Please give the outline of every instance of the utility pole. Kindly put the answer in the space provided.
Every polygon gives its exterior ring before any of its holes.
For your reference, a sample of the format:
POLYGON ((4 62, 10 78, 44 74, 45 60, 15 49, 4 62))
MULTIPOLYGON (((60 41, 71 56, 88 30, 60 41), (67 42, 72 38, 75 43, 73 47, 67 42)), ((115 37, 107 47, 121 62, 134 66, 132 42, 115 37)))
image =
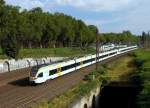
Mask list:
POLYGON ((98 37, 99 33, 97 28, 96 31, 96 70, 98 70, 98 66, 99 58, 98 60, 99 56, 99 35, 98 37))

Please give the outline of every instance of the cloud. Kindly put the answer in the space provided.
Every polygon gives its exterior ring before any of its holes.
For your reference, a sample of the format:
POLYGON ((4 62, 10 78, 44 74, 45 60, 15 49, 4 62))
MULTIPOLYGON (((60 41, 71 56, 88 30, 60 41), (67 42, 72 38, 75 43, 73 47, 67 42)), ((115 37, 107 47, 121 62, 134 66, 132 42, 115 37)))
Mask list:
POLYGON ((42 3, 40 0, 5 0, 7 4, 18 6, 19 6, 24 9, 31 9, 35 7, 44 7, 43 1, 42 3))
POLYGON ((98 25, 96 26, 100 25, 104 25, 116 23, 123 20, 124 19, 115 18, 117 19, 101 19, 99 20, 95 19, 97 20, 92 19, 88 19, 84 20, 88 25, 93 24, 94 25, 98 25))
MULTIPOLYGON (((150 10, 149 3, 150 5, 150 1, 149 0, 145 0, 143 1, 137 1, 136 6, 131 9, 119 12, 120 13, 112 12, 114 16, 106 14, 105 13, 104 17, 99 17, 99 20, 95 19, 89 19, 91 18, 84 20, 88 23, 86 24, 92 24, 96 25, 104 32, 122 32, 124 30, 129 30, 133 33, 139 35, 143 32, 141 31, 149 31, 150 29, 150 23, 149 18, 150 20, 150 13, 149 15, 150 10)), ((100 13, 101 15, 101 12, 100 13)))
POLYGON ((63 7, 69 6, 88 11, 98 11, 96 12, 102 11, 100 12, 105 11, 121 11, 121 10, 129 8, 131 6, 131 7, 136 4, 138 2, 135 2, 140 0, 5 0, 7 4, 19 6, 23 8, 24 9, 30 9, 36 7, 43 7, 41 8, 46 9, 48 7, 50 9, 52 9, 54 7, 65 6, 63 7), (132 6, 130 5, 132 4, 132 6))
POLYGON ((83 20, 88 24, 96 25, 97 26, 105 32, 120 32, 123 30, 131 30, 134 34, 139 34, 144 30, 148 31, 150 23, 149 18, 150 20, 150 6, 149 8, 150 1, 148 0, 5 0, 7 4, 23 7, 21 8, 26 9, 31 9, 35 7, 42 7, 44 11, 49 11, 54 12, 56 11, 71 15, 79 19, 83 20))
POLYGON ((122 22, 126 19, 122 18, 118 18, 120 17, 113 19, 101 19, 99 20, 95 19, 91 19, 83 20, 87 23, 85 24, 92 25, 96 25, 98 27, 99 31, 103 33, 106 32, 122 32, 122 30, 120 22, 122 22), (118 23, 119 21, 119 25, 118 23))
POLYGON ((150 23, 149 18, 150 20, 150 13, 149 15, 150 10, 149 3, 150 5, 150 1, 148 0, 147 1, 145 0, 145 2, 141 2, 139 6, 135 9, 130 11, 126 17, 126 19, 124 23, 122 24, 122 28, 126 29, 130 29, 132 31, 136 34, 139 34, 143 31, 149 31, 150 27, 150 23))
POLYGON ((113 11, 122 10, 124 8, 128 7, 129 4, 134 3, 132 2, 136 0, 56 0, 56 1, 59 5, 68 6, 66 5, 71 6, 82 9, 94 11, 113 11))

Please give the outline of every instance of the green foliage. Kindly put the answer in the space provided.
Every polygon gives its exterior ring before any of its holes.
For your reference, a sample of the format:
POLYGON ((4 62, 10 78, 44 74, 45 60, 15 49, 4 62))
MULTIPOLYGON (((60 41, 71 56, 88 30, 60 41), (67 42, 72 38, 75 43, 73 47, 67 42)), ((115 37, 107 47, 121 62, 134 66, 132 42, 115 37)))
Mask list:
POLYGON ((86 83, 80 85, 77 91, 78 96, 81 97, 89 94, 91 90, 92 90, 99 84, 97 83, 101 83, 97 80, 93 80, 93 81, 86 83))
POLYGON ((18 7, 8 6, 10 5, 5 5, 4 1, 2 0, 0 3, 0 25, 1 29, 0 34, 0 41, 3 41, 8 34, 9 34, 13 35, 17 37, 17 43, 23 48, 37 48, 62 47, 71 47, 74 45, 80 47, 86 47, 90 45, 90 44, 94 42, 96 36, 93 30, 93 29, 88 28, 88 26, 82 21, 77 20, 71 16, 65 15, 61 13, 56 13, 52 14, 47 12, 43 12, 43 11, 40 7, 34 8, 28 11, 24 10, 20 12, 18 7))
MULTIPOLYGON (((34 8, 30 10, 26 10, 20 11, 19 9, 21 8, 17 7, 11 6, 5 4, 4 0, 1 0, 0 3, 0 43, 4 43, 5 39, 8 39, 5 37, 11 36, 16 38, 15 43, 16 43, 22 48, 46 48, 71 47, 75 47, 86 48, 95 42, 96 36, 98 32, 98 28, 96 26, 92 25, 86 25, 82 20, 78 20, 74 18, 71 16, 66 15, 62 13, 56 13, 52 14, 48 12, 45 12, 39 7, 34 8)), ((136 37, 129 32, 131 31, 123 31, 125 32, 119 34, 115 33, 102 34, 100 40, 101 43, 106 43, 110 42, 117 43, 126 43, 130 44, 133 43, 137 43, 137 37, 136 37)), ((16 54, 16 52, 12 52, 15 53, 12 55, 16 54)))
POLYGON ((138 69, 138 76, 139 74, 141 81, 142 79, 142 86, 143 88, 138 97, 138 104, 139 104, 141 108, 149 108, 150 106, 150 51, 141 50, 137 50, 134 55, 135 55, 136 58, 135 61, 136 64, 138 69))
POLYGON ((146 48, 150 48, 150 32, 147 33, 143 32, 141 37, 140 38, 141 42, 139 43, 143 46, 142 47, 146 48))
MULTIPOLYGON (((83 47, 87 46, 92 43, 93 43, 95 37, 93 31, 89 29, 87 25, 82 22, 83 27, 80 31, 78 20, 70 16, 65 15, 61 13, 49 14, 51 13, 43 12, 41 8, 37 7, 32 9, 28 11, 24 10, 20 12, 18 7, 8 6, 10 5, 5 5, 4 1, 2 0, 0 3, 0 33, 0 45, 2 48, 4 53, 9 56, 15 58, 18 56, 19 49, 18 46, 22 48, 38 48, 67 47, 71 47, 74 45, 78 47, 83 47), (82 35, 78 35, 77 32, 85 32, 80 34, 82 35), (79 42, 76 40, 80 39, 80 41, 79 42)), ((36 52, 35 51, 34 49, 31 53, 27 51, 25 51, 25 54, 21 53, 20 55, 19 53, 19 57, 25 57, 27 52, 28 54, 26 55, 31 57, 34 56, 38 57, 38 54, 41 53, 41 55, 45 56, 49 55, 49 53, 42 53, 42 51, 37 54, 33 54, 36 52)), ((61 50, 61 48, 60 51, 56 50, 54 54, 50 53, 50 54, 54 55, 59 56, 60 52, 65 55, 67 51, 61 50)), ((71 56, 73 52, 74 51, 70 51, 71 56)))
POLYGON ((2 12, 0 21, 1 25, 0 37, 1 45, 3 53, 10 57, 17 59, 17 57, 19 53, 19 49, 18 45, 19 46, 17 42, 17 38, 19 35, 18 29, 19 27, 19 14, 18 7, 6 6, 5 8, 3 5, 3 10, 2 12))
POLYGON ((106 65, 103 66, 100 66, 97 71, 93 71, 93 72, 85 76, 84 79, 86 81, 92 81, 93 79, 93 77, 97 79, 100 79, 98 78, 106 73, 106 69, 107 69, 106 65), (105 66, 105 67, 104 68, 104 66, 105 66))
POLYGON ((138 44, 139 42, 139 37, 134 35, 129 31, 124 31, 121 33, 103 33, 101 37, 101 41, 104 43, 110 43, 108 42, 112 43, 125 44, 131 45, 129 44, 138 44))
POLYGON ((80 85, 79 86, 78 90, 77 88, 77 93, 79 96, 83 96, 89 94, 90 91, 94 89, 93 88, 97 87, 97 86, 100 82, 104 83, 108 82, 106 81, 108 80, 102 77, 104 74, 105 73, 106 73, 107 68, 106 68, 102 66, 101 65, 99 69, 94 71, 88 75, 87 74, 84 78, 85 83, 83 83, 80 85))
POLYGON ((16 39, 12 36, 8 36, 8 38, 7 36, 3 42, 1 48, 2 46, 2 52, 8 56, 13 58, 17 59, 19 52, 19 48, 17 44, 16 39))
MULTIPOLYGON (((94 42, 95 42, 95 38, 97 34, 98 30, 96 26, 92 25, 86 25, 82 20, 78 20, 70 16, 66 15, 62 13, 56 13, 52 14, 47 12, 43 12, 43 10, 39 7, 34 8, 28 11, 27 10, 19 11, 19 7, 15 7, 6 5, 5 4, 3 0, 1 0, 0 5, 0 25, 1 29, 0 34, 0 40, 4 40, 2 39, 9 34, 14 35, 17 37, 17 43, 23 48, 36 48, 63 47, 70 47, 75 46, 80 47, 82 48, 87 47, 94 42)), ((102 40, 102 43, 109 42, 114 42, 118 43, 121 41, 122 43, 129 42, 128 40, 132 40, 136 39, 129 31, 125 31, 121 34, 112 33, 106 34, 102 34, 100 40, 102 40)))

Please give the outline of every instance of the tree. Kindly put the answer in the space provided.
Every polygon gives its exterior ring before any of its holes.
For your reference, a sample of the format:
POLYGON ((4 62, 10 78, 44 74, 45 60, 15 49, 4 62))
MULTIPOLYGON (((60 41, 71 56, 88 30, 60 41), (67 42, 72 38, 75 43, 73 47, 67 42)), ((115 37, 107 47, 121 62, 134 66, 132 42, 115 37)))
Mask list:
POLYGON ((5 11, 3 15, 4 15, 3 19, 1 20, 5 22, 3 23, 2 24, 2 29, 1 27, 3 34, 1 40, 1 45, 3 53, 10 57, 15 58, 19 57, 18 56, 19 50, 17 39, 18 35, 18 31, 19 23, 18 24, 19 16, 19 8, 17 7, 9 6, 5 6, 4 8, 4 12, 5 11))
POLYGON ((45 26, 43 30, 43 34, 41 40, 42 45, 45 47, 49 47, 54 46, 55 48, 55 42, 53 41, 56 41, 58 32, 57 28, 58 30, 56 23, 55 25, 55 21, 52 15, 48 13, 47 12, 46 18, 44 24, 45 26))
POLYGON ((110 43, 121 44, 138 44, 139 42, 139 37, 135 35, 134 35, 129 31, 124 31, 121 33, 104 33, 102 34, 102 38, 105 40, 102 40, 106 43, 110 43))
POLYGON ((5 1, 4 0, 0 0, 0 5, 4 5, 5 3, 5 1))
POLYGON ((2 42, 2 47, 1 45, 3 53, 10 57, 17 59, 18 58, 19 50, 20 49, 17 43, 16 38, 15 36, 10 35, 6 37, 5 37, 3 41, 2 42))
POLYGON ((30 12, 36 13, 40 13, 38 14, 43 13, 43 11, 41 7, 38 7, 31 9, 30 12))
POLYGON ((142 32, 141 41, 142 46, 145 47, 149 47, 150 45, 150 36, 148 31, 148 33, 142 32))
POLYGON ((0 43, 2 38, 2 37, 4 34, 3 30, 4 31, 5 20, 4 22, 6 12, 5 9, 4 4, 5 4, 4 0, 0 0, 0 43))
POLYGON ((70 16, 66 15, 62 13, 57 13, 51 14, 47 12, 43 12, 43 10, 39 7, 34 8, 28 11, 28 10, 19 11, 19 8, 17 7, 7 5, 6 6, 4 2, 0 2, 3 9, 0 9, 0 15, 3 17, 0 17, 0 40, 5 37, 6 37, 10 34, 14 35, 16 37, 17 43, 17 44, 23 48, 29 48, 36 47, 34 48, 45 47, 61 47, 65 46, 66 47, 71 47, 74 43, 78 46, 84 47, 87 46, 95 40, 95 29, 96 27, 92 25, 91 26, 87 26, 82 20, 77 20, 74 18, 70 16))
POLYGON ((97 34, 97 32, 98 28, 94 25, 89 25, 88 27, 96 36, 97 34))

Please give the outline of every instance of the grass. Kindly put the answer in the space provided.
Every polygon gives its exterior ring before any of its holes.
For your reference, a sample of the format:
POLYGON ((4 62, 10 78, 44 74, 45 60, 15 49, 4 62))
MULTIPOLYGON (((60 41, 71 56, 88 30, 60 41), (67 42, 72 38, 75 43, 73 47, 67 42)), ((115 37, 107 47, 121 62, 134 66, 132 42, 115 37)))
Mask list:
POLYGON ((107 73, 106 76, 110 77, 110 81, 126 80, 129 80, 124 76, 127 75, 133 72, 135 69, 132 65, 133 58, 128 56, 125 57, 120 60, 117 60, 112 63, 108 65, 107 73))
MULTIPOLYGON (((45 48, 39 49, 41 48, 37 49, 21 49, 19 54, 19 58, 30 58, 30 57, 34 58, 49 57, 59 57, 57 56, 65 57, 67 56, 68 57, 81 56, 87 54, 95 53, 95 50, 91 48, 86 49, 74 48, 69 48, 65 47, 67 48, 45 48)), ((3 55, 1 49, 0 50, 0 59, 4 59, 9 58, 5 55, 3 55)))
POLYGON ((47 100, 41 102, 33 105, 32 104, 31 108, 65 108, 69 107, 70 103, 74 102, 74 100, 81 98, 85 96, 88 96, 90 92, 91 91, 96 88, 99 87, 102 82, 113 81, 120 80, 120 77, 127 75, 135 68, 129 65, 130 63, 133 59, 131 56, 126 56, 128 57, 124 57, 113 62, 108 64, 108 65, 106 64, 100 67, 98 71, 94 71, 90 74, 86 76, 85 76, 84 80, 71 89, 66 91, 66 92, 61 95, 56 97, 49 101, 47 100), (94 81, 93 79, 93 74, 95 77, 94 81))

